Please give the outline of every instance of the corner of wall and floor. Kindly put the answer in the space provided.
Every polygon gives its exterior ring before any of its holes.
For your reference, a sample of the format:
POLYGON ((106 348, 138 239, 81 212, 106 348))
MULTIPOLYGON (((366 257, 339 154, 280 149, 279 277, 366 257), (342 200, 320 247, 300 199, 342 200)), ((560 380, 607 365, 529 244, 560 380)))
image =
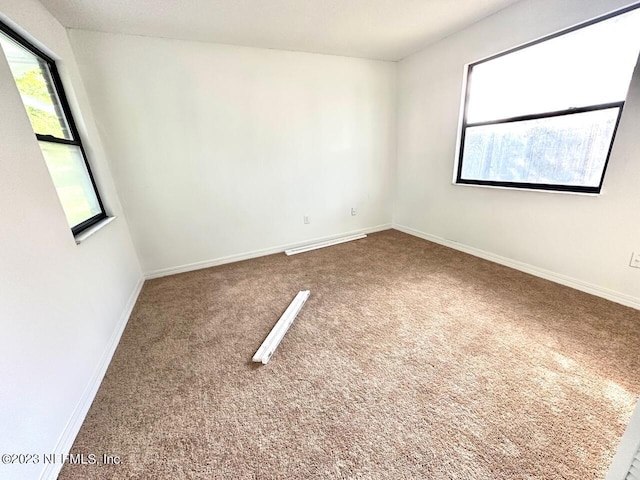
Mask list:
POLYGON ((610 159, 601 196, 590 196, 454 185, 452 181, 465 65, 488 56, 605 14, 631 4, 629 0, 608 0, 587 5, 580 1, 522 0, 398 62, 397 97, 397 166, 393 222, 395 229, 640 310, 640 270, 629 266, 630 253, 640 249, 640 224, 627 220, 635 217, 640 205, 636 180, 640 174, 637 152, 640 147, 635 127, 640 120, 640 69, 636 68, 610 159))
POLYGON ((56 455, 57 463, 45 464, 42 457, 27 464, 0 464, 0 477, 10 479, 55 478, 61 466, 61 457, 68 453, 99 386, 144 281, 130 233, 126 215, 122 208, 97 128, 66 32, 53 16, 37 0, 0 0, 0 18, 58 61, 59 70, 72 111, 89 156, 106 211, 116 219, 78 245, 71 232, 5 57, 0 54, 0 101, 6 121, 0 122, 0 138, 4 139, 0 157, 0 209, 5 227, 0 238, 0 263, 3 273, 0 277, 0 324, 3 333, 0 339, 0 425, 0 453, 20 455, 56 455))
MULTIPOLYGON (((65 458, 69 453, 77 436, 106 373, 135 305, 144 283, 144 277, 141 276, 129 298, 101 357, 83 392, 56 445, 51 453, 57 458, 65 458)), ((56 480, 63 466, 62 462, 46 463, 40 476, 40 480, 56 480)))
POLYGON ((627 306, 640 310, 640 299, 633 296, 611 290, 592 283, 587 282, 509 258, 502 256, 471 246, 421 231, 402 225, 394 224, 393 228, 404 233, 460 251, 502 265, 563 285, 627 306))
POLYGON ((321 242, 358 234, 368 234, 387 230, 392 228, 392 222, 378 225, 325 236, 308 239, 302 242, 295 242, 230 255, 196 262, 182 265, 155 270, 145 273, 144 276, 147 280, 216 266, 284 252, 286 250, 309 244, 321 242))

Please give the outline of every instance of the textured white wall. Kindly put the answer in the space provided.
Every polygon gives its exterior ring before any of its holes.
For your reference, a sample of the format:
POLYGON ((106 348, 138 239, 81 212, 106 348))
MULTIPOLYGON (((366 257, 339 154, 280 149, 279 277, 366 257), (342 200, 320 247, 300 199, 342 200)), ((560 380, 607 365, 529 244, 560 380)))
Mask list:
POLYGON ((145 273, 353 231, 391 222, 395 145, 395 63, 341 57, 71 30, 70 38, 103 138, 145 273), (303 215, 311 215, 311 224, 303 225, 303 215), (357 216, 351 216, 351 206, 358 208, 357 216))
POLYGON ((640 120, 640 75, 636 72, 619 129, 601 195, 591 196, 485 188, 452 185, 464 65, 626 5, 629 1, 603 0, 585 2, 580 0, 524 0, 455 34, 400 62, 398 66, 398 164, 394 220, 396 224, 460 243, 609 290, 640 302, 640 270, 628 267, 632 251, 640 251, 639 193, 640 165, 640 138, 637 131, 640 120))
MULTIPOLYGON (((61 73, 92 163, 107 209, 120 217, 80 245, 76 246, 22 103, 4 56, 0 54, 0 144, 0 217, 3 225, 0 231, 0 453, 53 453, 56 446, 97 367, 141 277, 141 272, 109 172, 65 30, 38 2, 31 0, 0 0, 2 18, 16 23, 60 61, 61 73)), ((0 463, 0 479, 37 478, 43 469, 43 463, 13 466, 0 463)))

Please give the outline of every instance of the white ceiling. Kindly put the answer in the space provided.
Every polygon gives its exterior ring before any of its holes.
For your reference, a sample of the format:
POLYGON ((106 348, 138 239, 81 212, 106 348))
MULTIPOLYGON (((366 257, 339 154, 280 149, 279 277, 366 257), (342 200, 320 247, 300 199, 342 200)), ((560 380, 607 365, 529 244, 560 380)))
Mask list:
POLYGON ((386 60, 400 60, 439 39, 513 3, 518 0, 40 0, 65 27, 101 31, 279 49, 331 54, 386 60))

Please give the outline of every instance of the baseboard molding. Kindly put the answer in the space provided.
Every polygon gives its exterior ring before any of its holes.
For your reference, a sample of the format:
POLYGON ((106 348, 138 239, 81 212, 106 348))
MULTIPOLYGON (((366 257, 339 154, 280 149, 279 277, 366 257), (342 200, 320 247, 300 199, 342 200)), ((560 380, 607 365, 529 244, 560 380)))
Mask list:
POLYGON ((548 270, 502 256, 460 243, 446 239, 398 224, 394 224, 393 228, 402 232, 478 257, 548 280, 630 307, 640 310, 640 299, 629 295, 624 294, 548 270))
POLYGON ((335 239, 340 237, 354 235, 363 233, 366 234, 387 230, 392 228, 392 223, 380 225, 324 237, 310 239, 303 242, 294 243, 247 252, 189 264, 152 271, 145 274, 145 279, 152 279, 206 268, 250 259, 284 252, 286 250, 312 243, 325 241, 335 239))
POLYGON ((337 245, 343 243, 359 240, 367 237, 367 234, 362 233, 360 234, 352 235, 340 237, 333 240, 329 240, 321 242, 316 242, 291 249, 287 249, 284 253, 288 256, 304 253, 314 250, 325 248, 337 245))
MULTIPOLYGON (((108 342, 107 346, 68 422, 63 431, 53 452, 58 458, 69 453, 83 423, 105 375, 109 365, 141 291, 145 277, 141 277, 138 281, 126 304, 118 323, 108 342)), ((47 464, 41 473, 40 480, 56 480, 63 466, 60 462, 53 464, 47 464)))

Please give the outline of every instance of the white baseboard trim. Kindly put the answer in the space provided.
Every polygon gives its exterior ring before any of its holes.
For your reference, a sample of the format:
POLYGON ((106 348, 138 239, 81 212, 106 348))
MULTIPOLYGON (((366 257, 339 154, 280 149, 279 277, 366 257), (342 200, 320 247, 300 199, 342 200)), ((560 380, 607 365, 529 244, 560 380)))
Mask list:
POLYGON ((192 271, 245 260, 284 252, 286 250, 317 242, 327 241, 346 236, 354 235, 363 233, 368 234, 391 229, 393 225, 389 223, 376 226, 324 237, 311 239, 300 242, 247 252, 194 263, 151 271, 145 274, 145 279, 151 279, 192 271))
POLYGON ((548 280, 630 307, 640 310, 640 299, 632 296, 621 293, 561 274, 502 256, 460 243, 446 239, 398 224, 394 224, 393 228, 402 232, 457 250, 539 277, 548 280))
MULTIPOLYGON (((52 453, 58 458, 69 453, 101 384, 131 314, 141 291, 145 277, 141 277, 138 281, 126 304, 118 323, 108 342, 107 346, 86 387, 80 399, 66 425, 52 453)), ((56 480, 63 466, 61 462, 46 464, 40 475, 40 480, 56 480)))
POLYGON ((288 256, 290 256, 315 250, 337 245, 339 244, 362 239, 367 237, 367 235, 363 233, 359 234, 353 235, 348 236, 340 237, 336 239, 322 242, 317 242, 310 244, 305 245, 295 248, 291 249, 287 249, 284 253, 288 256))

